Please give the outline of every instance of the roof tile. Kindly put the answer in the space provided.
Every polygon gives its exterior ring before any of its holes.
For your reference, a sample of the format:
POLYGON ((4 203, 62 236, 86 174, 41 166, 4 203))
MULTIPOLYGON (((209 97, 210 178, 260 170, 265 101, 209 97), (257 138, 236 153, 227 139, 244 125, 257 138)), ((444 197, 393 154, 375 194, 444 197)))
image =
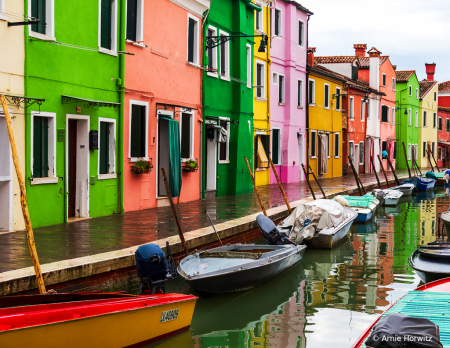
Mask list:
POLYGON ((419 82, 420 88, 420 99, 423 99, 429 92, 438 82, 437 81, 423 80, 419 82))
POLYGON ((404 71, 396 71, 396 82, 408 82, 409 78, 417 71, 413 70, 406 70, 404 71))
POLYGON ((439 90, 439 92, 444 93, 450 93, 450 81, 445 82, 441 83, 440 83, 438 88, 439 90))
POLYGON ((358 58, 355 56, 315 56, 314 59, 316 64, 322 64, 341 63, 351 63, 356 62, 358 58))

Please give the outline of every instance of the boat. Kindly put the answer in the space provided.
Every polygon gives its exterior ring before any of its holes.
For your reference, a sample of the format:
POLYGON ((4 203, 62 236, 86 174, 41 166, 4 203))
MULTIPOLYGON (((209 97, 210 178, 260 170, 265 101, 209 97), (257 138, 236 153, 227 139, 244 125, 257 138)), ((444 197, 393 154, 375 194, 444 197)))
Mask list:
POLYGON ((423 282, 426 283, 439 279, 450 277, 450 243, 444 243, 432 242, 417 249, 411 256, 408 262, 411 268, 413 268, 423 282))
POLYGON ((431 178, 417 177, 418 178, 413 178, 406 181, 403 183, 412 183, 416 186, 415 187, 414 191, 425 192, 434 189, 436 182, 436 180, 431 178))
POLYGON ((408 196, 412 195, 415 185, 411 183, 406 183, 390 188, 392 190, 397 190, 403 193, 403 196, 408 196))
POLYGON ((445 182, 444 177, 446 173, 447 172, 428 172, 423 175, 423 178, 430 178, 428 177, 435 179, 436 181, 435 185, 438 186, 444 186, 445 182))
POLYGON ((394 206, 398 205, 398 203, 403 194, 402 192, 398 190, 388 189, 381 190, 379 189, 375 189, 372 194, 377 197, 382 197, 382 205, 387 206, 394 206))
POLYGON ((190 255, 181 261, 177 270, 179 275, 185 279, 198 292, 203 295, 228 293, 246 290, 253 288, 292 268, 302 260, 306 246, 293 244, 283 245, 234 244, 201 251, 190 255))
POLYGON ((0 347, 5 348, 16 347, 57 348, 61 347, 70 348, 127 347, 148 343, 189 330, 197 297, 191 295, 171 294, 162 294, 150 296, 125 295, 118 293, 93 293, 81 293, 15 296, 7 297, 0 299, 0 347))
POLYGON ((355 210, 358 214, 357 218, 355 222, 360 223, 366 223, 372 220, 375 215, 375 212, 380 202, 377 198, 372 195, 355 196, 341 195, 348 203, 351 208, 355 210))
MULTIPOLYGON (((372 323, 363 333, 351 347, 354 348, 366 347, 364 343, 371 333, 375 325, 383 318, 390 314, 397 313, 417 318, 426 318, 435 324, 439 326, 439 331, 441 344, 445 347, 450 346, 450 318, 448 314, 450 310, 450 278, 446 278, 426 284, 425 284, 409 292, 393 304, 372 323)), ((402 345, 398 343, 399 348, 402 345)))
POLYGON ((440 220, 442 221, 445 228, 445 230, 447 234, 447 239, 450 235, 450 210, 449 210, 445 212, 443 212, 440 216, 440 220))

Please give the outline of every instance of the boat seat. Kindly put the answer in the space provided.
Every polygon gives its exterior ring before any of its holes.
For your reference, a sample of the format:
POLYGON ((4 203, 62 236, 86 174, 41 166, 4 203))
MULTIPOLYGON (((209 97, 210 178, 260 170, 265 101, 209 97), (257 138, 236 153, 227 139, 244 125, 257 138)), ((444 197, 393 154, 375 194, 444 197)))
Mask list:
POLYGON ((199 255, 200 258, 225 258, 246 259, 255 259, 253 260, 259 259, 262 255, 262 253, 243 252, 223 251, 206 251, 204 252, 200 252, 199 255))

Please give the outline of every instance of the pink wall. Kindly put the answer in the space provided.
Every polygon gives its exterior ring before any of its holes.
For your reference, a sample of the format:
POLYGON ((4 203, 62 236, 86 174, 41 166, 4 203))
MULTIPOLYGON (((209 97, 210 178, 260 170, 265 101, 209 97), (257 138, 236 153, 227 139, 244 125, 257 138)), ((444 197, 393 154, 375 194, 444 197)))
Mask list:
MULTIPOLYGON (((270 78, 271 88, 271 128, 281 128, 282 140, 282 165, 276 166, 280 178, 283 183, 297 182, 305 177, 300 175, 300 162, 299 139, 297 133, 303 133, 303 145, 302 149, 303 161, 306 166, 306 125, 305 112, 307 105, 306 94, 307 34, 307 15, 303 12, 298 10, 295 4, 287 4, 282 1, 276 1, 276 7, 281 10, 282 22, 282 37, 274 37, 271 41, 271 74, 270 78), (285 74, 285 105, 278 105, 279 86, 273 83, 273 72, 285 74), (298 79, 303 81, 303 108, 297 108, 298 79), (299 19, 304 23, 304 34, 303 45, 299 46, 299 19)), ((273 17, 275 10, 271 10, 272 31, 270 35, 273 36, 274 30, 273 26, 274 22, 273 17)), ((276 183, 276 178, 271 172, 271 183, 276 183)))
MULTIPOLYGON (((187 64, 187 39, 188 11, 168 0, 146 0, 144 8, 144 43, 146 47, 138 47, 130 43, 126 43, 126 51, 136 54, 132 56, 126 56, 124 135, 124 205, 125 211, 131 211, 155 207, 163 201, 157 199, 156 187, 157 183, 157 109, 164 109, 164 105, 178 105, 199 110, 194 111, 194 133, 190 135, 194 138, 194 158, 200 160, 201 154, 201 124, 202 120, 201 109, 201 81, 202 73, 200 69, 187 64), (149 103, 148 124, 148 157, 153 159, 153 168, 150 174, 133 174, 130 169, 133 164, 129 159, 130 100, 140 101, 149 103), (167 14, 171 14, 168 21, 167 14)), ((174 201, 178 203, 200 199, 200 170, 196 172, 182 173, 183 182, 180 197, 174 201)), ((180 122, 180 107, 170 109, 174 112, 174 119, 180 122)), ((202 35, 200 24, 199 29, 200 44, 202 35)), ((199 56, 201 60, 201 45, 199 45, 199 56)))

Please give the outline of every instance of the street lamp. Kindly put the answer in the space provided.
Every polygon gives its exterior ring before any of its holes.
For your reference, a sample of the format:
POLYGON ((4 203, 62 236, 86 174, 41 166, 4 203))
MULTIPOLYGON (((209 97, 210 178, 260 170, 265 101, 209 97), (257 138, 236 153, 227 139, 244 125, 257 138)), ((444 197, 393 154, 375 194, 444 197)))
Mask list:
POLYGON ((231 35, 227 36, 223 35, 221 36, 207 36, 206 39, 206 49, 214 48, 224 44, 229 41, 234 42, 236 38, 249 38, 260 37, 262 38, 258 50, 258 52, 262 52, 260 53, 266 52, 266 48, 268 41, 268 36, 266 35, 231 35))

